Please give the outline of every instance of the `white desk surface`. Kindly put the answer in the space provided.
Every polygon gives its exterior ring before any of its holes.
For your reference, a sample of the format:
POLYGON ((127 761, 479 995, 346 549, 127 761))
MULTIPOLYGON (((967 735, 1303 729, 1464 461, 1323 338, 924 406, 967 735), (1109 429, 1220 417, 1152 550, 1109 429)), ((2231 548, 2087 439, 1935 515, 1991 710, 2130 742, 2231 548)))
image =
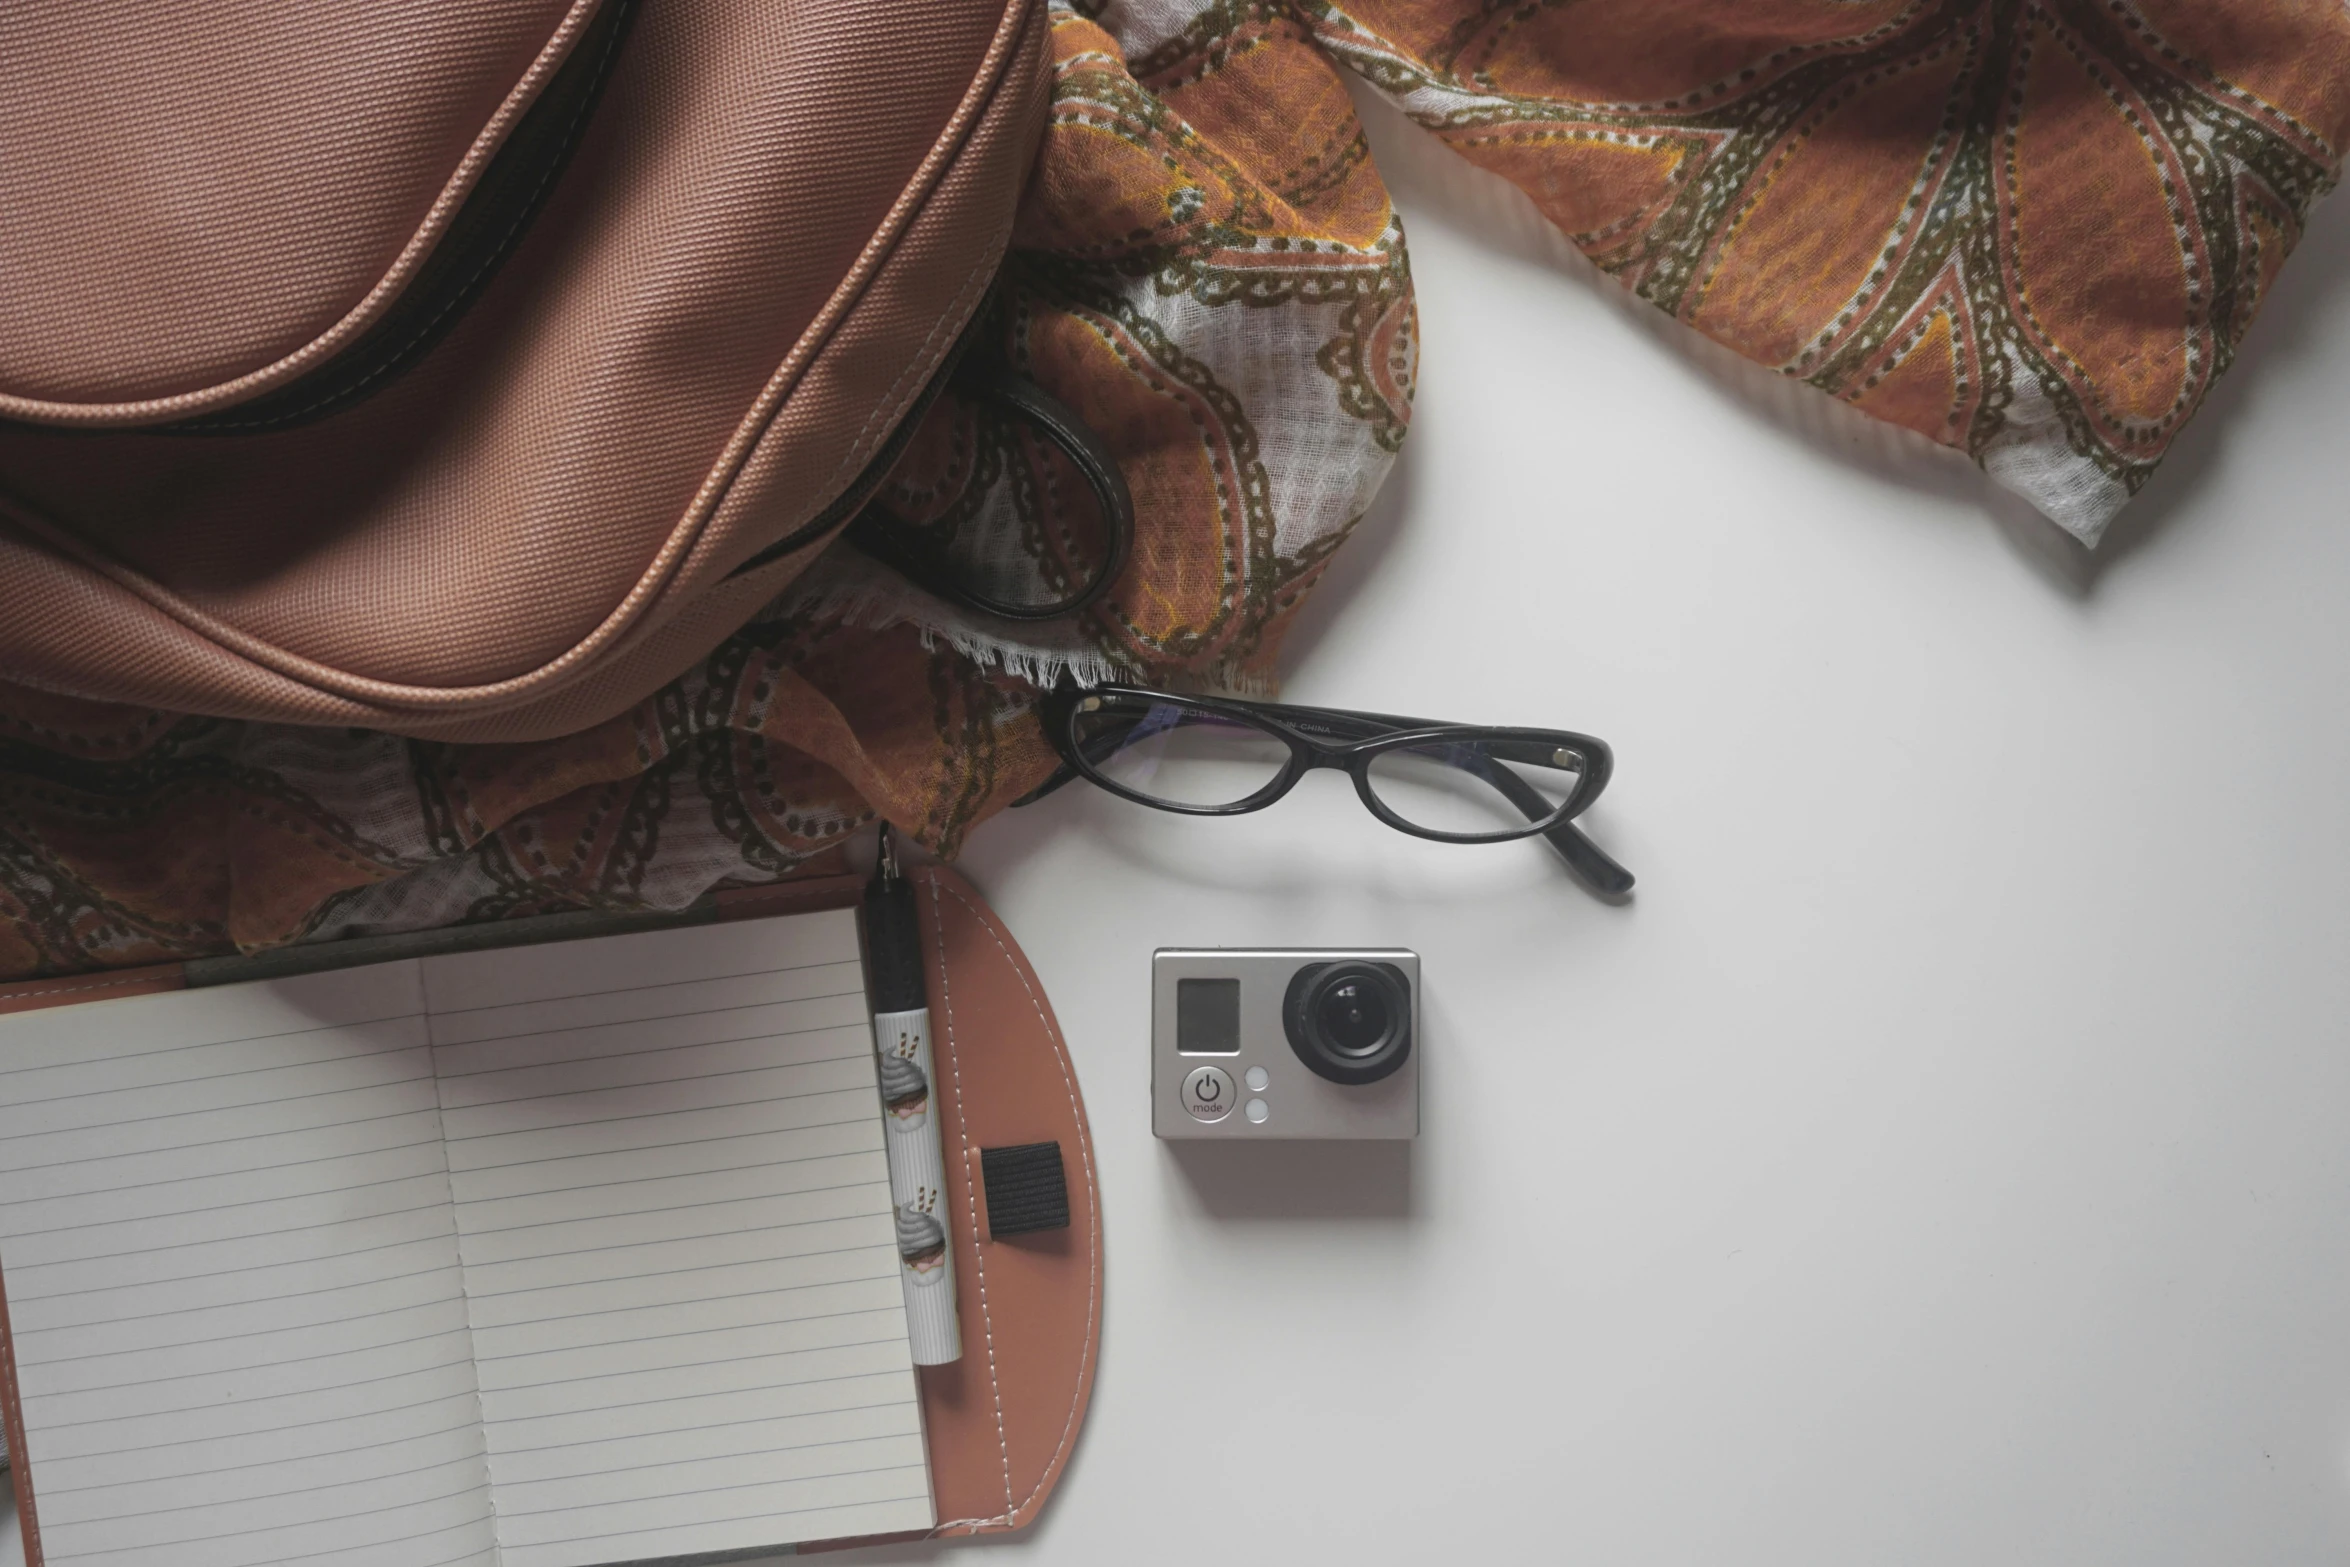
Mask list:
POLYGON ((1053 1564, 1638 1563, 1755 1567, 2339 1563, 2350 1550, 2350 364, 2350 197, 2323 208, 2236 368, 2086 575, 1971 467, 1727 358, 1563 255, 1522 200, 1379 115, 1371 136, 1409 227, 1426 343, 1415 425, 1399 468, 1289 646, 1287 694, 1299 701, 1588 730, 1617 747, 1619 772, 1588 825, 1642 880, 1629 907, 1588 898, 1540 844, 1454 849, 1380 827, 1332 773, 1250 820, 1187 823, 1077 787, 979 831, 964 860, 1042 973, 1080 1068, 1099 1157, 1108 1254, 1103 1362, 1084 1439, 1039 1526, 988 1558, 1053 1564), (1408 944, 1426 969, 1425 1131, 1412 1148, 1170 1148, 1149 1136, 1145 1084, 1149 952, 1158 945, 1327 943, 1408 944))
POLYGON ((1108 1257, 1104 1351, 1087 1430, 1042 1522, 1016 1542, 887 1550, 861 1559, 1105 1564, 1634 1563, 1761 1567, 2339 1563, 2350 1546, 2350 989, 2350 199, 2324 206, 2233 372, 2090 570, 1967 466, 1734 361, 1598 280, 1509 192, 1377 114, 1372 139, 1409 225, 1427 348, 1408 453, 1289 645, 1294 699, 1589 730, 1616 745, 1620 770, 1588 825, 1642 880, 1627 907, 1588 898, 1539 844, 1448 849, 1385 830, 1328 774, 1250 820, 1186 823, 1078 787, 980 831, 965 859, 1043 975, 1081 1071, 1099 1158, 1108 1257), (1406 943, 1425 959, 1425 1128, 1411 1147, 1169 1148, 1149 1136, 1145 1079, 1149 952, 1159 944, 1406 943))

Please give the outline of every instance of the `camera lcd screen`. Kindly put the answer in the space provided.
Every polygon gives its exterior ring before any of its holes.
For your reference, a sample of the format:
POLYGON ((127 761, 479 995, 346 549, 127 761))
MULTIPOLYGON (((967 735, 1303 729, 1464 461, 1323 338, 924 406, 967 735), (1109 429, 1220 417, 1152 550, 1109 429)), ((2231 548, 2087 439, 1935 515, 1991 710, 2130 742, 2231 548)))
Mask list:
POLYGON ((1237 1054, 1240 1049, 1239 1011, 1240 983, 1234 978, 1184 979, 1176 981, 1177 1047, 1182 1054, 1237 1054))

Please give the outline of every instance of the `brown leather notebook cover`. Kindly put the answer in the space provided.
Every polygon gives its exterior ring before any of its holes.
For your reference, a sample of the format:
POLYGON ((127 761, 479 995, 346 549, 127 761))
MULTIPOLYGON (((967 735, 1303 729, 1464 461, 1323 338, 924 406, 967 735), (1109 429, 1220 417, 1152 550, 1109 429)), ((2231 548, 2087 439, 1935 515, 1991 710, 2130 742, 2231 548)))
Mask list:
MULTIPOLYGON (((1086 1117, 1073 1066, 1040 983, 1010 935, 969 882, 942 866, 915 870, 938 1072, 956 1259, 963 1358, 951 1366, 919 1369, 938 1536, 1006 1532, 1033 1522, 1052 1492, 1083 1424, 1098 1352, 1103 1280, 1098 1190, 1086 1117), (1067 1189, 1068 1226, 1000 1238, 988 1233, 982 1150, 1057 1143, 1067 1189)), ((685 916, 644 923, 673 924, 756 917, 857 904, 864 882, 832 863, 773 886, 725 891, 685 916)), ((0 1013, 186 988, 192 965, 171 966, 0 986, 0 1013)), ((25 1433, 0 1278, 0 1401, 27 1567, 44 1567, 32 1469, 37 1456, 25 1433)), ((196 971, 206 978, 267 977, 269 960, 229 959, 196 971)), ((559 915, 547 938, 608 933, 612 923, 559 915)), ((513 933, 473 926, 424 939, 485 943, 513 933)), ((291 950, 277 961, 323 967, 338 953, 324 947, 291 950)), ((414 938, 381 938, 382 953, 338 943, 354 962, 393 954, 392 942, 416 949, 414 938)), ((801 1544, 801 1552, 882 1543, 878 1538, 801 1544)))

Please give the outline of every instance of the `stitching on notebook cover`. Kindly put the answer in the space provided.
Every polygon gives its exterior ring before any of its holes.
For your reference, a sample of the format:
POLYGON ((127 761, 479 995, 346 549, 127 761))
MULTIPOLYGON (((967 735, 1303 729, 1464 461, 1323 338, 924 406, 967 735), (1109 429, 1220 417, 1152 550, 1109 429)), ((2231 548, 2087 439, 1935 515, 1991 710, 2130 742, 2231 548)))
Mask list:
MULTIPOLYGON (((990 1390, 994 1405, 1007 1508, 1006 1519, 1014 1512, 1009 1454, 990 1316, 986 1300, 985 1266, 976 1241, 978 1230, 976 1192, 966 1183, 966 1192, 979 1304, 988 1356, 990 1390)), ((971 1148, 961 1092, 959 1058, 955 1046, 951 984, 945 959, 943 912, 938 903, 939 883, 935 875, 927 878, 932 896, 935 945, 937 951, 942 1019, 956 1101, 958 1134, 966 1162, 971 1148)), ((933 1533, 953 1525, 944 1522, 934 1527, 933 1533)))
MULTIPOLYGON (((1051 1019, 1029 979, 992 923, 956 888, 944 889, 968 910, 996 944, 1001 955, 1020 980, 1052 1046, 1073 1114, 1089 1200, 1094 1194, 1094 1173, 1090 1157, 1090 1139, 1083 1113, 1070 1073, 1070 1066, 1051 1019)), ((1073 1435, 1079 1395, 1085 1385, 1085 1371, 1095 1347, 1090 1334, 1086 1341, 1077 1382, 1058 1443, 1035 1488, 1020 1503, 1008 1506, 1006 1513, 992 1518, 959 1519, 939 1524, 938 1530, 959 1526, 1017 1525, 1019 1513, 1033 1503, 1067 1454, 1073 1435)), ((1089 1263, 1098 1265, 1099 1203, 1094 1200, 1088 1234, 1089 1263)), ((1088 1322, 1094 1321, 1097 1309, 1097 1266, 1089 1266, 1088 1322)), ((938 921, 942 993, 945 997, 943 920, 938 921)), ((935 914, 941 883, 935 875, 929 877, 935 914)), ((1008 1441, 1005 1448, 1008 1502, 1009 1488, 1008 1441)), ((951 1003, 948 1007, 950 1053, 952 1048, 951 1003)), ((990 1340, 991 1380, 993 1373, 992 1336, 990 1340)), ((1001 1408, 998 1399, 999 1434, 1001 1431, 1001 1408)), ((958 1113, 961 1101, 957 1076, 958 1113)))
POLYGON ((13 1001, 135 985, 167 982, 167 976, 147 974, 137 976, 96 981, 41 990, 11 992, 0 989, 0 1006, 13 1001))

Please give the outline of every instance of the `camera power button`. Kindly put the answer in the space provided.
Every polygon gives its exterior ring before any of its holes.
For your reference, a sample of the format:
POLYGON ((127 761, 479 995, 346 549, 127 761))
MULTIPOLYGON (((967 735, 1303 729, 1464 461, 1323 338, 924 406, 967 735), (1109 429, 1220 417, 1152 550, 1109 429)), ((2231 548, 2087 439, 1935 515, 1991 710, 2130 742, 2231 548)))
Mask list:
POLYGON ((1220 1121, 1231 1113, 1237 1098, 1232 1078, 1220 1068, 1213 1066, 1200 1066, 1191 1071, 1184 1080, 1181 1092, 1183 1106, 1192 1117, 1203 1122, 1220 1121))

